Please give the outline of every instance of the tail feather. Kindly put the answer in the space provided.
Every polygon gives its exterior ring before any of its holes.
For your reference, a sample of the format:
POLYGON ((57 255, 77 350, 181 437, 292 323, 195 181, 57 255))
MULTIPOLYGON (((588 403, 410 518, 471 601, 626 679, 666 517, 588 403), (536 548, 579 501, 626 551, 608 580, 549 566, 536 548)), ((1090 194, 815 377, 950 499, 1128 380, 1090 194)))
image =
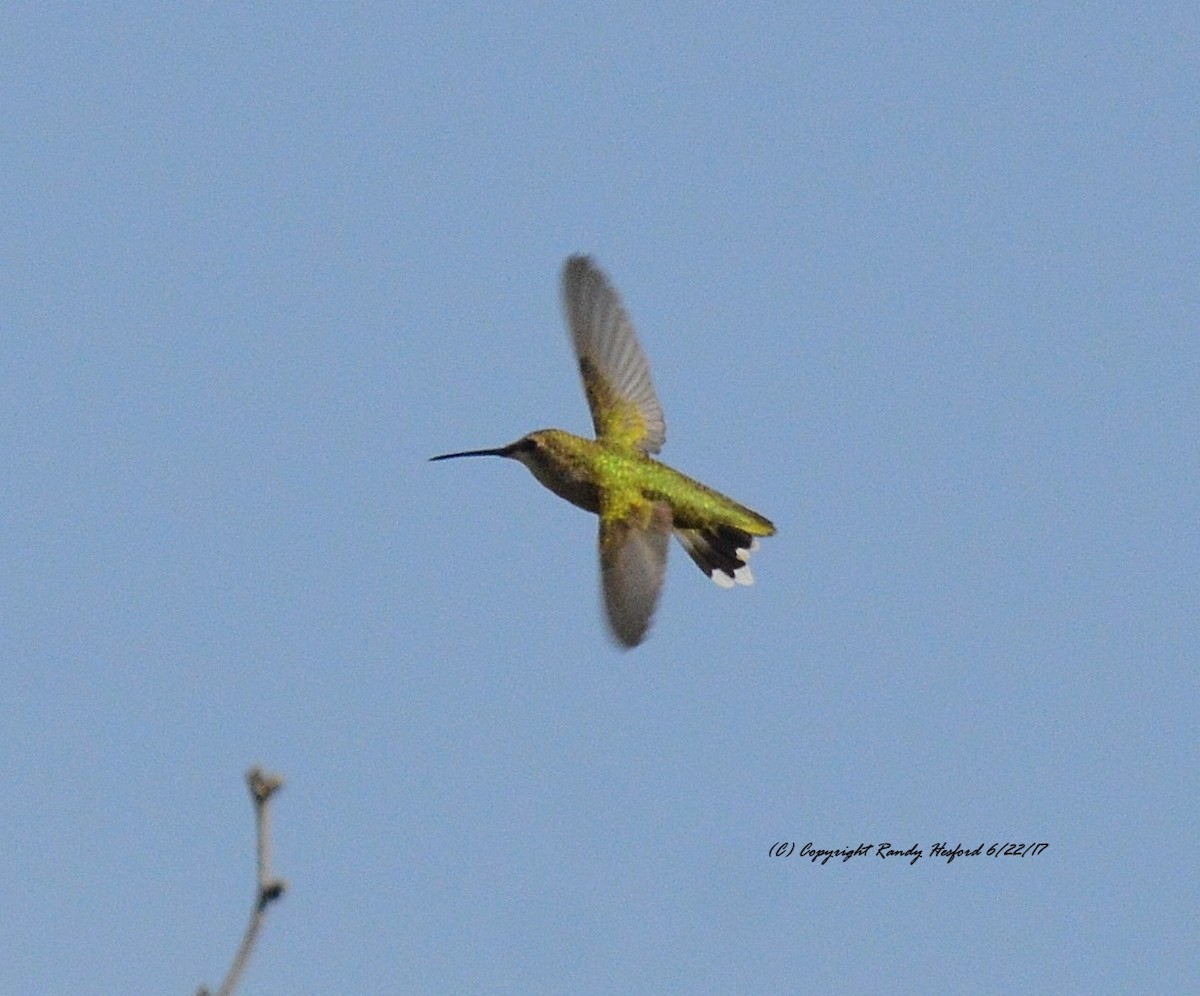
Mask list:
POLYGON ((758 546, 758 541, 751 534, 731 526, 722 524, 711 528, 699 529, 675 529, 675 535, 690 557, 702 571, 721 587, 730 588, 737 584, 752 585, 754 579, 748 563, 749 556, 758 546))

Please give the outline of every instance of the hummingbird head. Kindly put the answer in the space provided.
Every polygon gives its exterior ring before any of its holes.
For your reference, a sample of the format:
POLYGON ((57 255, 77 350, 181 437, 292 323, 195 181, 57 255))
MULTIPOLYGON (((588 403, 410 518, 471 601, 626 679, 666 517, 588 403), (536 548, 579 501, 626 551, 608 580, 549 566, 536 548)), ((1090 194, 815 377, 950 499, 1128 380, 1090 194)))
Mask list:
POLYGON ((577 458, 573 460, 571 441, 585 442, 560 430, 544 429, 529 434, 504 447, 451 453, 432 457, 433 461, 472 456, 498 456, 513 459, 524 464, 539 482, 561 497, 587 510, 597 512, 599 507, 599 494, 596 484, 587 473, 587 469, 577 458))

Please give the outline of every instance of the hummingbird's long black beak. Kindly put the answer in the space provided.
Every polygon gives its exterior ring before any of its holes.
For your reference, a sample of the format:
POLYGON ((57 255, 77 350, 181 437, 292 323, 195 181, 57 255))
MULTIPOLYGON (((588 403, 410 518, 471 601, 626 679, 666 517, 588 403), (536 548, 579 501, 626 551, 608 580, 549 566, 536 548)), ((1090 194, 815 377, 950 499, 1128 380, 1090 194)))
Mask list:
POLYGON ((508 456, 512 448, 510 445, 505 447, 467 451, 444 454, 430 458, 430 462, 463 457, 486 456, 508 456))

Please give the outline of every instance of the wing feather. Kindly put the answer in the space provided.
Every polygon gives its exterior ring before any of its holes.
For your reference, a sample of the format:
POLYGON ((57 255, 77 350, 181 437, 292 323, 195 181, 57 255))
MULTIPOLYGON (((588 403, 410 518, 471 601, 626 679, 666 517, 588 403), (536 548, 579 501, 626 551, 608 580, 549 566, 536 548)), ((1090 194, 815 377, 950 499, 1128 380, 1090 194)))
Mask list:
POLYGON ((627 648, 635 647, 643 640, 656 607, 663 583, 671 528, 671 512, 667 504, 643 502, 631 508, 627 514, 619 518, 607 518, 601 513, 599 541, 603 592, 611 630, 618 641, 627 648))
POLYGON ((636 333, 617 293, 602 270, 589 257, 576 255, 567 259, 563 273, 563 294, 565 310, 597 438, 630 446, 648 453, 658 453, 665 440, 665 424, 662 410, 651 381, 649 365, 638 341, 636 333))

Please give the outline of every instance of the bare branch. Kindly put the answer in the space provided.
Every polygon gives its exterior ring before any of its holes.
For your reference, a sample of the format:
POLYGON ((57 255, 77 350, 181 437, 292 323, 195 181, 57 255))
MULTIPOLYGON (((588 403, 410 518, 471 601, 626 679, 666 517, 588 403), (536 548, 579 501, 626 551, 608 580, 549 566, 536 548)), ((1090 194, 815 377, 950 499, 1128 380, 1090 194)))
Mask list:
MULTIPOLYGON (((255 808, 257 833, 257 888, 254 906, 241 944, 217 996, 232 996, 239 982, 250 957, 264 921, 267 907, 285 893, 287 881, 272 876, 270 869, 270 813, 269 800, 283 785, 283 778, 275 774, 268 774, 256 765, 247 772, 246 779, 255 808)), ((202 986, 196 996, 211 996, 210 991, 202 986)))

